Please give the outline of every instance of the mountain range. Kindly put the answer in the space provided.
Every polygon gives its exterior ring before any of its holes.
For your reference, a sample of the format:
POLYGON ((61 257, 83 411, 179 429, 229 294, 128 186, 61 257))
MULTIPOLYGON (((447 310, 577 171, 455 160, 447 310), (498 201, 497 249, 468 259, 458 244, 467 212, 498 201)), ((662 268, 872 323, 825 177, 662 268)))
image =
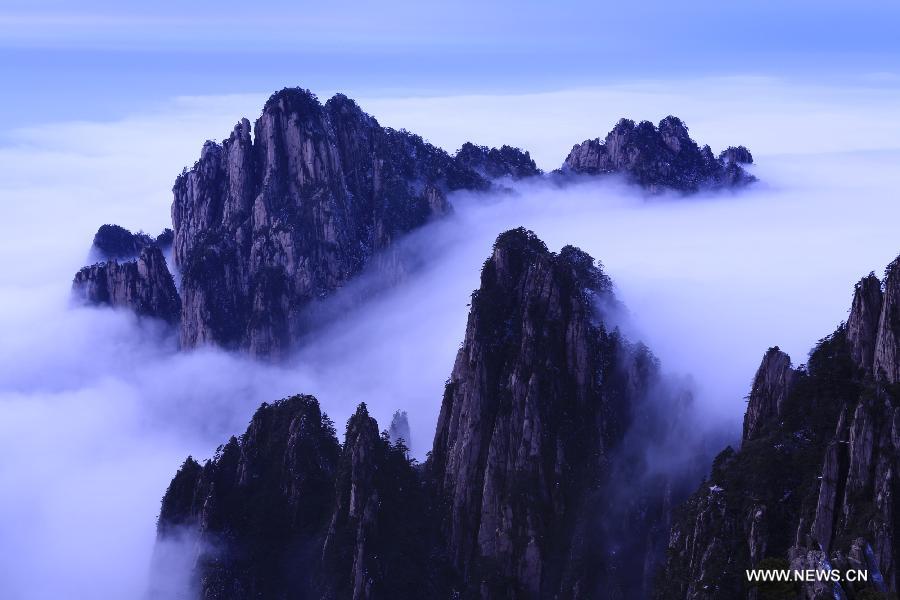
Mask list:
POLYGON ((453 156, 410 132, 385 128, 341 93, 322 104, 307 90, 296 88, 279 91, 270 97, 253 126, 243 118, 221 144, 205 142, 198 161, 175 179, 171 230, 154 239, 144 233, 132 234, 120 227, 106 224, 96 234, 90 255, 108 265, 84 267, 72 284, 78 297, 90 303, 123 307, 176 324, 181 348, 188 349, 209 344, 276 360, 289 354, 295 341, 313 327, 309 306, 341 288, 366 268, 381 271, 386 280, 402 277, 403 268, 391 247, 398 238, 453 211, 446 195, 455 191, 489 192, 504 189, 504 182, 531 177, 549 177, 563 184, 576 177, 616 175, 654 194, 667 190, 684 193, 747 185, 756 180, 742 167, 753 160, 746 148, 725 150, 717 159, 707 145, 699 148, 679 119, 669 116, 658 125, 622 120, 604 140, 589 140, 574 148, 560 169, 544 176, 526 151, 511 147, 489 148, 467 143, 453 156), (179 309, 171 299, 170 275, 161 269, 123 269, 118 263, 136 259, 151 246, 171 249, 171 265, 176 271, 179 309))
MULTIPOLYGON (((867 599, 896 597, 900 543, 896 481, 900 458, 900 257, 888 266, 884 278, 869 273, 854 288, 849 317, 818 342, 799 366, 777 347, 766 349, 749 391, 740 440, 712 457, 688 434, 694 417, 691 390, 667 377, 651 349, 622 333, 620 303, 600 262, 572 245, 552 252, 531 230, 501 231, 486 255, 456 359, 445 386, 429 452, 421 464, 409 456, 409 438, 428 439, 432 431, 411 431, 403 411, 383 428, 371 417, 363 399, 340 433, 316 398, 302 393, 260 406, 243 434, 229 438, 209 460, 185 459, 162 498, 150 598, 167 598, 165 545, 180 543, 190 568, 190 597, 212 599, 275 598, 655 599, 662 600, 867 599), (756 568, 865 570, 868 581, 750 583, 745 571, 756 568), (648 459, 652 451, 690 456, 686 463, 660 470, 648 459)), ((741 145, 715 153, 691 139, 686 126, 672 115, 655 124, 622 119, 607 136, 576 144, 559 168, 544 174, 523 149, 465 144, 453 155, 404 130, 385 128, 342 94, 322 103, 306 89, 285 89, 271 96, 253 126, 244 118, 221 144, 207 141, 197 162, 175 179, 171 229, 155 237, 106 224, 97 231, 87 266, 74 277, 73 292, 81 302, 122 308, 169 323, 183 351, 209 344, 274 362, 286 358, 316 323, 313 308, 367 271, 391 285, 408 274, 395 246, 404 236, 452 213, 454 192, 467 192, 477 201, 494 193, 516 193, 519 180, 546 180, 561 187, 586 178, 616 177, 643 193, 674 201, 688 194, 740 189, 756 180, 747 167, 754 157, 741 145)))

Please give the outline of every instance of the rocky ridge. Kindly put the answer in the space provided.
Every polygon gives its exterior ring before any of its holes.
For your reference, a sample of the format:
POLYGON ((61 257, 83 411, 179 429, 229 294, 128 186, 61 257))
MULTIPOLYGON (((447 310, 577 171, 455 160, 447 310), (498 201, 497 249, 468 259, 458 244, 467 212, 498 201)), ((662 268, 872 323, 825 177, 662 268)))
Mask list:
MULTIPOLYGON (((393 242, 403 235, 451 212, 446 193, 456 190, 488 191, 495 179, 519 179, 542 174, 527 152, 508 146, 489 148, 467 143, 453 157, 410 132, 383 127, 354 102, 339 93, 322 105, 310 91, 295 88, 278 91, 269 98, 255 124, 243 118, 222 143, 206 142, 197 162, 175 180, 171 213, 173 226, 155 239, 111 224, 102 226, 93 240, 92 260, 131 260, 144 248, 154 244, 167 252, 170 245, 181 298, 179 338, 183 349, 209 344, 275 359, 283 357, 314 324, 314 303, 340 289, 367 267, 379 272, 387 283, 403 276, 404 266, 392 250, 393 242)), ((698 148, 679 119, 668 117, 658 127, 622 120, 604 140, 592 140, 575 147, 562 167, 565 172, 600 175, 620 174, 651 191, 667 189, 689 192, 701 189, 742 186, 754 180, 739 164, 753 161, 745 147, 730 147, 716 160, 708 147, 698 148)), ((156 296, 169 294, 165 288, 155 291, 156 296)))
POLYGON ((472 170, 489 179, 498 179, 506 177, 516 180, 541 175, 542 171, 537 166, 528 151, 506 145, 501 146, 501 148, 490 148, 466 142, 457 152, 455 156, 456 161, 467 168, 472 170))
POLYGON ((623 435, 625 412, 602 384, 616 368, 609 363, 620 349, 617 339, 595 323, 593 302, 611 294, 611 283, 587 255, 571 246, 551 255, 541 241, 522 229, 502 234, 483 270, 480 289, 474 294, 464 341, 446 389, 429 464, 439 496, 445 499, 444 528, 450 561, 460 575, 468 595, 489 598, 512 597, 548 597, 564 591, 567 596, 596 583, 582 580, 594 574, 571 570, 570 555, 587 540, 575 540, 578 514, 595 478, 600 478, 608 452, 623 435))
POLYGON ((720 158, 716 158, 709 146, 700 147, 689 135, 687 127, 677 117, 669 116, 660 121, 658 127, 647 121, 635 122, 628 119, 621 119, 604 140, 598 138, 575 145, 563 164, 562 172, 589 175, 620 174, 629 182, 638 184, 652 193, 668 190, 691 193, 703 190, 742 187, 757 180, 740 165, 752 161, 749 151, 732 148, 725 151, 720 158))
POLYGON ((76 274, 72 286, 73 297, 79 302, 91 305, 104 305, 132 310, 139 316, 158 318, 174 326, 178 324, 181 312, 180 298, 162 252, 158 245, 153 244, 143 247, 135 260, 122 262, 114 259, 83 268, 76 274))
POLYGON ((727 449, 715 459, 709 478, 683 507, 670 534, 668 565, 657 591, 660 599, 802 598, 888 598, 897 593, 900 537, 897 532, 897 473, 900 466, 900 395, 896 386, 899 322, 895 314, 900 292, 900 258, 889 265, 883 284, 871 273, 856 285, 848 321, 814 347, 807 364, 793 369, 787 356, 775 348, 766 353, 750 394, 741 451, 727 449), (751 568, 864 569, 869 574, 867 583, 827 582, 749 587, 743 570, 751 568))
MULTIPOLYGON (((349 421, 342 449, 314 399, 300 396, 260 408, 243 437, 231 440, 205 466, 188 459, 165 494, 158 529, 160 542, 186 529, 200 539, 191 557, 195 583, 205 598, 294 597, 339 598, 595 598, 601 590, 617 589, 624 598, 646 582, 618 572, 614 552, 596 532, 598 528, 627 529, 638 537, 628 556, 652 567, 659 558, 650 530, 665 529, 672 488, 658 479, 639 491, 642 501, 615 514, 628 525, 607 523, 605 509, 622 483, 616 462, 634 422, 656 412, 649 405, 659 366, 644 347, 631 345, 606 326, 598 306, 612 298, 611 282, 590 256, 571 246, 553 254, 530 232, 520 229, 501 234, 483 268, 480 288, 473 295, 465 338, 446 388, 430 458, 421 468, 409 459, 402 439, 402 413, 396 414, 391 432, 381 434, 363 404, 349 421)), ((628 481, 640 480, 640 469, 627 466, 628 481)))
POLYGON ((459 166, 450 155, 408 132, 383 128, 346 96, 337 95, 323 105, 307 90, 287 89, 272 95, 252 129, 245 118, 222 144, 207 143, 198 162, 175 181, 172 215, 175 234, 174 259, 182 273, 183 321, 181 341, 184 348, 211 343, 261 356, 281 356, 308 327, 302 311, 309 303, 341 287, 398 237, 450 211, 445 193, 458 189, 486 190, 490 184, 479 175, 459 166))
POLYGON ((296 396, 270 405, 264 404, 255 414, 245 434, 238 438, 233 437, 219 449, 214 459, 201 465, 189 457, 173 480, 163 499, 158 525, 158 535, 161 540, 181 535, 186 530, 192 532, 196 541, 191 549, 195 575, 194 583, 199 598, 288 598, 290 589, 313 589, 317 584, 317 565, 328 526, 335 492, 334 480, 341 461, 341 451, 332 424, 321 412, 314 397, 296 396))
POLYGON ((748 401, 748 405, 744 421, 743 439, 748 440, 757 436, 766 426, 770 425, 781 416, 785 401, 793 386, 797 374, 791 367, 791 358, 777 347, 773 347, 766 352, 754 379, 748 401))
POLYGON ((411 431, 406 411, 398 411, 394 413, 389 429, 389 438, 392 443, 396 443, 402 440, 407 446, 411 446, 412 442, 411 431))
POLYGON ((174 232, 170 229, 166 229, 154 238, 142 232, 134 233, 118 225, 104 224, 98 230, 94 236, 89 255, 92 261, 101 262, 112 260, 127 260, 136 258, 142 249, 152 245, 158 246, 164 253, 170 251, 174 237, 174 232))

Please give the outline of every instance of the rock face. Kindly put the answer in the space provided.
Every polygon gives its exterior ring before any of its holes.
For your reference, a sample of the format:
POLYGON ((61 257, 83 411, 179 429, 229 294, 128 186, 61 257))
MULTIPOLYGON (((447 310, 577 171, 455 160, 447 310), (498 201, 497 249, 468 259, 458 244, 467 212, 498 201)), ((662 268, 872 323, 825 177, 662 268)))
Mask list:
POLYGON ((187 551, 197 597, 212 599, 286 598, 363 599, 428 597, 436 584, 429 576, 438 563, 429 557, 433 538, 428 527, 428 508, 418 476, 402 445, 394 445, 379 435, 377 425, 362 403, 348 422, 343 448, 338 444, 332 424, 312 396, 296 396, 259 408, 244 435, 221 446, 215 458, 202 466, 189 457, 174 478, 163 499, 158 525, 158 541, 193 539, 187 551))
POLYGON ((532 233, 520 229, 501 234, 483 270, 480 289, 473 295, 466 336, 445 391, 429 467, 444 508, 443 527, 448 557, 462 580, 461 590, 466 597, 501 598, 592 597, 601 589, 612 590, 617 586, 603 569, 610 565, 601 541, 589 532, 602 524, 592 521, 590 508, 602 503, 611 470, 608 465, 625 432, 645 378, 620 339, 606 330, 597 314, 595 303, 611 297, 611 282, 587 254, 570 246, 553 255, 532 233), (580 561, 592 561, 590 570, 580 561))
POLYGON ((638 184, 654 193, 668 189, 688 193, 702 190, 742 186, 754 182, 755 178, 744 170, 739 163, 744 161, 728 159, 739 157, 733 152, 717 159, 708 146, 700 147, 689 136, 687 127, 676 117, 668 116, 656 127, 646 120, 637 124, 627 119, 622 119, 605 138, 586 141, 573 147, 561 171, 588 175, 621 174, 629 181, 638 184))
POLYGON ((883 296, 880 282, 873 272, 856 284, 850 315, 847 322, 847 338, 850 349, 851 358, 865 371, 871 370, 873 365, 875 349, 882 310, 883 296))
POLYGON ((542 173, 528 152, 505 144, 499 149, 480 146, 467 142, 457 151, 455 159, 463 166, 489 179, 496 179, 506 177, 517 179, 536 176, 542 173))
POLYGON ((307 326, 301 314, 307 303, 339 288, 399 236, 449 211, 445 192, 456 189, 487 189, 487 180, 460 165, 445 152, 404 131, 386 129, 347 98, 339 94, 323 105, 307 90, 287 89, 272 95, 252 129, 245 118, 222 145, 207 142, 198 162, 175 181, 172 211, 175 262, 182 272, 183 320, 181 339, 185 348, 208 343, 249 350, 254 355, 280 355, 307 326))
POLYGON ((85 267, 76 274, 73 283, 73 295, 77 300, 88 304, 103 305, 130 309, 140 316, 159 318, 173 325, 177 324, 180 316, 180 299, 160 248, 155 243, 143 248, 136 260, 125 262, 114 260, 85 267))
POLYGON ((874 355, 874 372, 877 379, 886 383, 895 384, 900 382, 900 257, 889 265, 886 271, 886 275, 882 309, 878 324, 874 355))
POLYGON ((795 371, 791 367, 790 357, 777 347, 773 347, 767 351, 756 374, 748 401, 748 405, 744 420, 743 439, 751 439, 759 435, 764 427, 780 416, 785 401, 793 385, 796 375, 795 371))
MULTIPOLYGON (((172 253, 181 301, 179 340, 184 349, 210 344, 278 360, 318 321, 316 301, 338 290, 368 266, 388 285, 402 277, 408 265, 393 245, 398 238, 451 211, 446 194, 455 190, 489 190, 494 179, 520 179, 542 175, 528 152, 506 145, 494 149, 466 142, 453 157, 408 131, 385 128, 341 93, 322 104, 310 91, 294 87, 271 95, 255 124, 243 118, 221 144, 205 142, 197 162, 175 179, 171 212, 173 226, 155 238, 114 225, 102 225, 93 240, 92 261, 129 260, 151 245, 172 253)), ((707 145, 700 149, 679 119, 667 116, 658 126, 622 120, 604 140, 588 140, 573 148, 559 173, 618 174, 654 193, 669 189, 687 193, 716 188, 737 187, 756 180, 739 165, 753 161, 745 147, 729 147, 717 160, 707 145)), ((553 182, 568 180, 555 172, 553 182)))
MULTIPOLYGON (((612 301, 611 282, 589 256, 572 246, 553 254, 530 232, 520 229, 501 234, 482 272, 481 287, 474 293, 466 334, 446 389, 430 459, 421 470, 409 461, 402 439, 407 420, 398 411, 389 433, 381 434, 363 404, 349 421, 342 449, 314 398, 299 396, 260 408, 246 434, 221 448, 215 459, 202 466, 189 458, 164 497, 158 528, 160 542, 180 536, 192 540, 193 579, 203 598, 472 598, 495 599, 641 597, 650 576, 625 572, 621 565, 636 563, 652 574, 660 557, 652 540, 668 527, 666 516, 673 495, 671 483, 646 477, 642 455, 628 452, 627 434, 652 435, 650 398, 660 396, 658 363, 644 346, 630 344, 605 326, 599 307, 612 301)), ((660 409, 668 422, 673 413, 660 409)))
POLYGON ((184 529, 197 531, 198 537, 193 560, 200 598, 288 598, 290 589, 312 589, 316 580, 319 555, 331 515, 335 475, 342 454, 331 423, 323 416, 315 399, 307 396, 297 396, 269 405, 263 405, 255 414, 246 433, 239 439, 233 438, 219 450, 215 458, 201 466, 189 458, 176 476, 163 498, 158 527, 159 539, 178 535, 184 529))
POLYGON ((118 225, 105 224, 100 227, 94 237, 90 252, 91 259, 97 261, 122 260, 132 259, 138 256, 142 249, 151 245, 156 245, 165 252, 171 247, 173 239, 173 233, 171 229, 166 229, 158 236, 154 238, 142 232, 134 233, 118 225))
POLYGON ((900 464, 900 398, 894 382, 898 371, 896 342, 900 327, 894 313, 899 294, 897 260, 888 267, 883 292, 879 281, 872 273, 856 285, 849 320, 815 347, 806 366, 794 371, 792 385, 782 385, 790 360, 773 349, 768 352, 758 373, 745 419, 745 436, 740 453, 728 449, 715 460, 709 479, 682 508, 671 532, 667 565, 658 590, 658 598, 694 599, 775 597, 832 598, 888 597, 897 592, 900 539, 897 527, 897 475, 900 464), (870 574, 868 582, 812 583, 797 584, 778 597, 771 586, 751 589, 743 572, 758 565, 769 568, 864 569, 870 574), (768 392, 754 399, 759 387, 768 392))
POLYGON ((324 598, 372 599, 377 598, 417 598, 429 595, 428 591, 436 592, 427 575, 432 568, 427 562, 430 550, 427 507, 418 476, 407 459, 404 445, 394 445, 378 435, 377 423, 368 415, 364 403, 349 421, 336 486, 335 508, 323 549, 323 575, 320 579, 324 598))

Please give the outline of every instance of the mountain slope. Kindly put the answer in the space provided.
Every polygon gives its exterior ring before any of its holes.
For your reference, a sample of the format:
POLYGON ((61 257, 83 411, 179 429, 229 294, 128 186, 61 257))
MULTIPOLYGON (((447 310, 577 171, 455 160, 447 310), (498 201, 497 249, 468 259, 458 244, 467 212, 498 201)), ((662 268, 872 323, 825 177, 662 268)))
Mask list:
POLYGON ((775 348, 766 353, 750 394, 741 450, 727 449, 716 458, 709 478, 683 507, 670 536, 669 556, 658 597, 676 599, 725 599, 749 597, 756 593, 748 584, 743 571, 761 565, 772 568, 863 569, 869 573, 868 583, 805 583, 785 592, 806 598, 889 597, 876 595, 898 590, 897 474, 900 463, 900 395, 898 389, 900 327, 900 258, 888 266, 883 286, 872 273, 856 285, 849 319, 810 352, 808 363, 792 369, 789 358, 775 348))
POLYGON ((347 98, 339 94, 323 105, 307 90, 286 89, 271 96, 253 128, 244 119, 222 145, 207 143, 197 164, 175 181, 172 216, 175 234, 174 259, 182 273, 183 321, 181 340, 184 347, 213 343, 263 356, 283 354, 307 327, 302 314, 306 304, 339 288, 398 236, 450 211, 445 194, 454 189, 487 189, 488 182, 473 172, 460 168, 450 155, 409 133, 386 129, 347 98))
POLYGON ((480 288, 474 293, 466 333, 446 389, 430 458, 421 468, 410 462, 401 439, 405 420, 398 412, 392 432, 381 434, 363 405, 349 421, 342 450, 314 399, 300 396, 260 408, 243 437, 231 441, 204 467, 189 459, 165 495, 158 528, 160 543, 177 536, 200 539, 193 579, 207 598, 244 598, 265 591, 266 597, 379 598, 447 597, 478 598, 593 598, 604 589, 626 598, 645 589, 647 578, 626 576, 621 561, 636 560, 650 572, 661 557, 652 533, 667 529, 673 482, 647 475, 644 455, 626 442, 630 434, 664 436, 684 398, 661 388, 658 363, 644 346, 630 344, 605 323, 604 310, 615 303, 610 280, 588 254, 569 246, 554 254, 531 232, 519 228, 500 235, 483 269, 480 288), (300 559, 307 566, 289 573, 277 570, 300 559), (631 490, 628 500, 620 498, 625 487, 631 490))

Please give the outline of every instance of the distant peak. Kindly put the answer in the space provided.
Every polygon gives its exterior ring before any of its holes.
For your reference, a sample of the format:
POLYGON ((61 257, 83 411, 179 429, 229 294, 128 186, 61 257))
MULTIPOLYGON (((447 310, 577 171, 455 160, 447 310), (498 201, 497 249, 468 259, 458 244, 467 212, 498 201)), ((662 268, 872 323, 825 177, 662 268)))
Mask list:
POLYGON ((494 250, 520 250, 530 253, 545 254, 549 253, 547 246, 538 237, 534 232, 523 227, 517 227, 500 234, 496 240, 494 246, 494 250))
POLYGON ((708 145, 701 146, 690 137, 688 127, 677 117, 670 115, 661 120, 658 126, 646 120, 636 124, 631 119, 621 119, 604 138, 589 139, 574 147, 565 160, 561 172, 591 175, 621 174, 628 182, 637 184, 654 194, 669 189, 691 194, 706 189, 735 188, 755 182, 756 178, 742 168, 739 164, 753 162, 749 152, 743 147, 731 147, 717 159, 708 145))
POLYGON ((321 109, 321 105, 317 97, 314 93, 307 89, 299 87, 285 88, 272 94, 264 105, 263 110, 264 113, 270 112, 277 109, 290 113, 303 113, 321 109))
POLYGON ((719 159, 727 163, 744 164, 753 164, 753 157, 749 150, 744 145, 738 146, 730 146, 719 154, 719 159))

